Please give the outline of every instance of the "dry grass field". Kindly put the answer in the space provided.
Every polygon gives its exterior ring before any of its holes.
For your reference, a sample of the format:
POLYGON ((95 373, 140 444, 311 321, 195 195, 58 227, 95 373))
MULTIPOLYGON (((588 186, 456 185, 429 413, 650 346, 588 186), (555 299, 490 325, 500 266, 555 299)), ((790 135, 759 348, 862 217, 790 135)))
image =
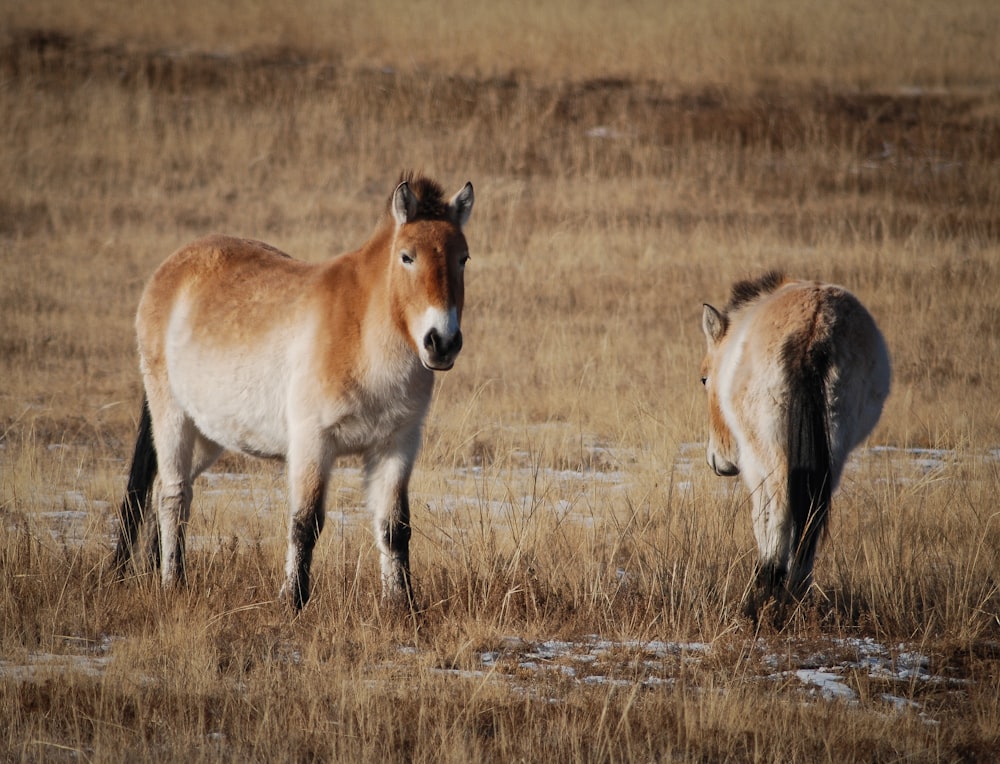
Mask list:
POLYGON ((257 760, 522 761, 990 761, 1000 749, 1000 65, 1000 9, 988 0, 859 2, 504 3, 495 8, 452 2, 149 4, 12 0, 0 8, 0 712, 3 761, 257 760), (118 583, 102 579, 142 398, 131 322, 143 283, 167 253, 211 230, 261 239, 314 262, 359 245, 369 234, 402 168, 422 169, 451 191, 472 179, 477 199, 470 226, 464 349, 454 370, 440 376, 413 484, 413 568, 422 614, 405 620, 380 609, 377 559, 355 461, 339 465, 314 565, 314 599, 294 619, 275 602, 287 532, 282 466, 227 455, 195 488, 187 589, 165 595, 146 577, 118 583), (848 285, 879 320, 892 352, 895 384, 878 429, 853 458, 833 507, 831 531, 818 556, 813 597, 782 625, 754 625, 739 614, 754 558, 747 492, 737 481, 714 477, 704 463, 705 415, 699 376, 702 302, 724 303, 731 281, 772 268, 848 285))

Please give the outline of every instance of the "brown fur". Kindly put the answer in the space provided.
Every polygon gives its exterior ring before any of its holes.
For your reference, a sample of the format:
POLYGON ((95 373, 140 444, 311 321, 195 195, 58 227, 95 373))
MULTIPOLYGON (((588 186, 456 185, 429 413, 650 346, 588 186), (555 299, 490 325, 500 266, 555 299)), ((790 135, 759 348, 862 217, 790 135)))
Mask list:
POLYGON ((128 561, 141 513, 132 508, 157 468, 161 485, 159 512, 165 586, 176 582, 183 571, 183 537, 195 478, 226 448, 287 461, 292 506, 284 597, 300 608, 309 596, 309 564, 313 545, 323 523, 323 501, 328 473, 335 459, 348 453, 365 456, 367 496, 375 517, 386 595, 408 604, 411 600, 407 545, 409 539, 407 485, 419 447, 422 423, 430 402, 434 372, 450 369, 462 347, 460 324, 464 298, 463 268, 469 254, 462 230, 475 202, 471 182, 448 200, 436 182, 407 172, 391 196, 385 215, 369 240, 359 248, 319 264, 300 262, 263 242, 216 235, 200 238, 172 254, 156 271, 143 293, 135 323, 153 437, 145 434, 144 448, 155 448, 154 470, 138 470, 123 508, 118 563, 128 561))
MULTIPOLYGON (((802 596, 810 584, 816 545, 826 526, 830 501, 850 452, 874 428, 889 390, 891 374, 886 344, 872 318, 856 298, 841 287, 809 281, 791 281, 775 270, 760 277, 735 283, 724 312, 705 304, 701 323, 709 345, 700 370, 708 392, 709 418, 708 463, 718 475, 741 474, 753 496, 753 521, 761 557, 757 580, 760 596, 802 596)), ((756 595, 749 601, 752 613, 759 602, 756 595)))

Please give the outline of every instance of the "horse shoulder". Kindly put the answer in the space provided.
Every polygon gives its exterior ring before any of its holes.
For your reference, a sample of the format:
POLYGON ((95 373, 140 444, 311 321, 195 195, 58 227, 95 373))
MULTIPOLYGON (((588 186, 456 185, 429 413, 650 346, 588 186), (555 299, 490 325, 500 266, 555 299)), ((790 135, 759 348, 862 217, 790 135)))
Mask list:
POLYGON ((341 255, 323 264, 310 281, 303 299, 302 324, 310 328, 301 339, 299 350, 309 371, 310 383, 315 386, 314 395, 323 400, 330 417, 348 416, 355 412, 359 402, 371 397, 361 393, 365 383, 365 369, 370 363, 368 356, 374 354, 367 348, 366 334, 372 331, 371 324, 378 321, 379 310, 371 304, 377 300, 370 271, 360 250, 341 255))
POLYGON ((310 319, 317 327, 311 351, 321 365, 321 373, 324 378, 334 380, 349 377, 349 370, 357 363, 365 309, 369 296, 360 262, 351 253, 336 258, 324 264, 309 285, 304 305, 310 319))

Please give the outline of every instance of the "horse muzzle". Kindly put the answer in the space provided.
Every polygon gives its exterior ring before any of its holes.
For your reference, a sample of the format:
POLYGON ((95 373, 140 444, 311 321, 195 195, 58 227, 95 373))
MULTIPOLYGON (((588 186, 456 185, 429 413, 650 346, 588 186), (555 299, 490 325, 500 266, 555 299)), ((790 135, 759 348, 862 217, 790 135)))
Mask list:
POLYGON ((721 457, 714 453, 709 453, 707 460, 709 465, 715 474, 719 476, 731 477, 739 474, 739 467, 735 464, 721 457))
POLYGON ((460 330, 448 337, 443 336, 436 328, 432 328, 424 335, 421 360, 425 367, 433 371, 445 371, 452 368, 463 345, 463 338, 460 330))

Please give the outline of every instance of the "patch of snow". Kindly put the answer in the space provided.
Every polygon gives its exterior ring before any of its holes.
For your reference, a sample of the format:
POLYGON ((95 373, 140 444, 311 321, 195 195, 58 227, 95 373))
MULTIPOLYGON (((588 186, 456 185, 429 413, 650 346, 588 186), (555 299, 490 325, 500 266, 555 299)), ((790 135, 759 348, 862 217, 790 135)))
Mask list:
POLYGON ((811 685, 817 688, 821 696, 829 700, 841 700, 851 702, 857 700, 857 695, 844 681, 840 675, 828 669, 798 669, 793 674, 804 684, 811 685))

